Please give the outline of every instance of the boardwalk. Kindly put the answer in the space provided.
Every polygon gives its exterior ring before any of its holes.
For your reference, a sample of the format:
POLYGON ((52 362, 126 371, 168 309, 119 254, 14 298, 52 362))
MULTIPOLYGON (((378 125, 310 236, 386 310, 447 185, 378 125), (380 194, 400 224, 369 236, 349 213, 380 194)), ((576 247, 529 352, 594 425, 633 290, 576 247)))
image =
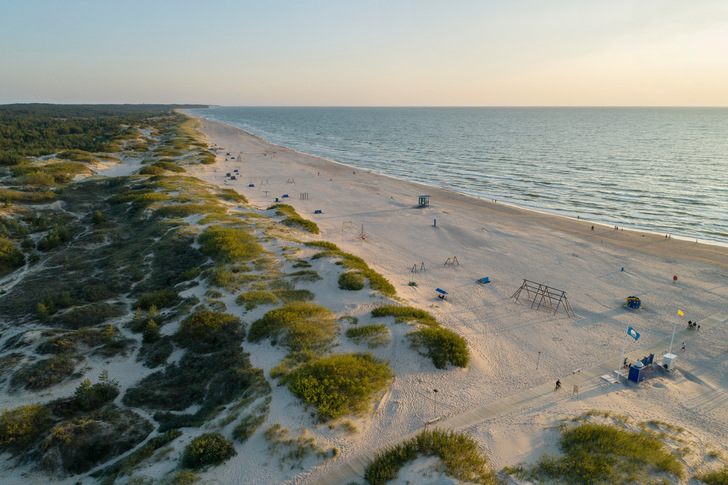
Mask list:
MULTIPOLYGON (((549 382, 515 394, 507 398, 472 409, 433 425, 440 429, 460 430, 465 429, 501 414, 518 408, 532 401, 542 397, 554 391, 554 384, 549 382)), ((375 458, 384 449, 416 435, 419 430, 408 435, 402 436, 389 444, 366 452, 350 459, 337 467, 307 481, 313 485, 337 485, 349 483, 362 477, 366 468, 375 458)), ((621 363, 615 358, 589 369, 582 370, 577 373, 561 378, 563 392, 570 392, 574 385, 581 387, 588 381, 607 375, 613 375, 616 369, 621 367, 621 363)), ((669 338, 657 343, 625 354, 629 361, 633 361, 653 352, 658 360, 669 345, 669 338)), ((728 322, 728 315, 716 314, 699 322, 704 331, 716 325, 728 322)), ((675 342, 685 340, 685 336, 695 331, 684 328, 675 333, 675 342)), ((675 351, 677 344, 673 344, 673 351, 675 351)))

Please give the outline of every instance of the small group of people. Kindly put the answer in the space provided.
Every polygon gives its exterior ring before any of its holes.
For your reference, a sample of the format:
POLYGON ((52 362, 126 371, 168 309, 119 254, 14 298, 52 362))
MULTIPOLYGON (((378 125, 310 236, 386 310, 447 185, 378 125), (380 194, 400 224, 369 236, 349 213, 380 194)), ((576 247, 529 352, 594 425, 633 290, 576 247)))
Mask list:
POLYGON ((689 320, 688 323, 688 328, 690 329, 694 329, 698 330, 700 329, 700 325, 695 322, 693 322, 689 320))

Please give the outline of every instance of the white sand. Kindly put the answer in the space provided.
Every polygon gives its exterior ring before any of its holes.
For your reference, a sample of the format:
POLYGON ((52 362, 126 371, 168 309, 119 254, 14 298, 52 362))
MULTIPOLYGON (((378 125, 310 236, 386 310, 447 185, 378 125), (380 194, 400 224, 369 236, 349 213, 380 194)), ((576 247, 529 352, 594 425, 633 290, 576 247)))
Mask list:
MULTIPOLYGON (((469 368, 440 370, 408 348, 404 335, 408 328, 392 325, 396 334, 390 346, 373 352, 391 363, 398 378, 371 415, 355 421, 362 431, 351 438, 333 436, 302 413, 299 424, 315 431, 320 443, 337 446, 342 454, 294 477, 292 482, 312 481, 354 457, 415 432, 436 416, 433 388, 437 390, 437 413, 447 425, 447 418, 546 383, 549 388, 557 378, 619 358, 628 325, 642 334, 638 341, 627 340, 629 358, 643 357, 641 349, 668 339, 656 356, 658 362, 669 344, 678 307, 686 314, 679 318, 678 331, 683 331, 688 319, 701 320, 715 314, 728 315, 728 248, 701 245, 647 233, 620 231, 586 222, 536 213, 365 172, 275 146, 227 125, 201 120, 209 141, 223 148, 216 171, 208 168, 195 175, 213 183, 233 187, 260 208, 274 204, 277 197, 320 226, 321 238, 363 258, 394 284, 403 303, 431 311, 443 325, 467 338, 473 359, 469 368), (516 303, 511 297, 525 278, 565 291, 577 316, 532 309, 525 298, 516 303), (644 307, 634 312, 623 307, 627 295, 640 296, 644 307), (430 208, 415 208, 419 194, 432 195, 430 208), (444 302, 436 298, 435 287, 447 290, 449 298, 444 302), (239 169, 238 181, 227 181, 224 173, 239 169), (487 275, 493 283, 481 286, 476 280, 487 275), (460 265, 444 266, 447 259, 455 256, 460 265), (424 263, 426 271, 413 273, 412 267, 424 263), (226 151, 237 160, 224 162, 226 151), (363 229, 366 240, 357 238, 363 229)), ((628 414, 637 420, 659 419, 686 428, 699 442, 728 446, 728 354, 726 321, 714 326, 675 337, 674 352, 680 354, 676 372, 641 383, 611 384, 598 378, 581 383, 579 399, 571 397, 571 388, 542 397, 470 428, 496 468, 536 459, 543 451, 556 450, 555 432, 544 429, 559 418, 570 417, 593 408, 628 414), (679 353, 680 342, 686 341, 687 352, 679 353)), ((242 476, 247 483, 269 483, 269 479, 250 467, 247 459, 236 458, 208 474, 223 481, 242 476)), ((340 313, 343 302, 331 301, 319 285, 316 289, 317 301, 340 313)), ((364 317, 371 304, 353 303, 349 310, 364 317)), ((273 408, 267 423, 292 421, 273 408)), ((246 456, 262 443, 254 439, 242 447, 246 456)))

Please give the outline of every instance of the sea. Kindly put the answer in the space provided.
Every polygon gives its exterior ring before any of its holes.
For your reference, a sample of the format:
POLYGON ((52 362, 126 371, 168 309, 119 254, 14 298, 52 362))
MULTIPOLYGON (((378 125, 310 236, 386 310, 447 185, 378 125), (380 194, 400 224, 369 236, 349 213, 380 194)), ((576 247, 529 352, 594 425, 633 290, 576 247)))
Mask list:
POLYGON ((193 114, 232 125, 272 143, 365 170, 541 212, 565 216, 621 228, 653 232, 728 247, 728 108, 480 107, 217 107, 188 111, 193 114))

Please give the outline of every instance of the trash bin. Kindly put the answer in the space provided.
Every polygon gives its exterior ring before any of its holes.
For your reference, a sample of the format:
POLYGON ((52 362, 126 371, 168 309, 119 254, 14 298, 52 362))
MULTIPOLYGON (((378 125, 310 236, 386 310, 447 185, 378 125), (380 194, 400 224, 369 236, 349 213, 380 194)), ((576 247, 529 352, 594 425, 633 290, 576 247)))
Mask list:
POLYGON ((278 196, 277 198, 276 196, 275 201, 278 202, 279 200, 278 196))

